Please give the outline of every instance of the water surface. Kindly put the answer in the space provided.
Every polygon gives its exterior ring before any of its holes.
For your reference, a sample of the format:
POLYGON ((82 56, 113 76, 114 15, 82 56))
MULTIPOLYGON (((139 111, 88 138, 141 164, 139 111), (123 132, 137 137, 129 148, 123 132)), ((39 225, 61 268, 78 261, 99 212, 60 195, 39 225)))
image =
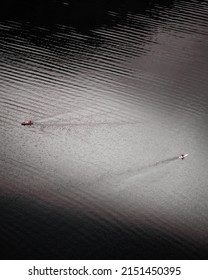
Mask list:
POLYGON ((25 7, 25 12, 14 14, 15 9, 21 10, 21 5, 8 7, 0 25, 1 39, 0 43, 1 55, 0 72, 1 76, 0 101, 0 192, 1 223, 0 230, 1 259, 188 259, 207 259, 208 211, 208 177, 207 172, 208 158, 207 135, 208 111, 207 83, 208 35, 208 1, 167 1, 165 6, 162 1, 150 1, 145 5, 137 5, 132 1, 97 6, 90 8, 81 2, 58 2, 50 5, 45 1, 45 9, 51 11, 46 18, 34 4, 25 7), (31 118, 35 122, 32 127, 22 127, 20 123, 31 118), (177 159, 181 153, 190 153, 184 161, 177 159))

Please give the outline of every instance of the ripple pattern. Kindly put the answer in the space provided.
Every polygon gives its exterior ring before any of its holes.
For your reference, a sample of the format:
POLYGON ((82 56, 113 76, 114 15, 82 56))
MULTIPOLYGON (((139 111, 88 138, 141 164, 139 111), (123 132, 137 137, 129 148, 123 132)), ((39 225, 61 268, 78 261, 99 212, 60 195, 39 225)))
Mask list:
POLYGON ((208 100, 207 96, 208 84, 207 79, 208 1, 177 1, 166 6, 155 0, 154 6, 148 6, 137 12, 127 6, 122 18, 113 6, 108 11, 108 16, 112 21, 111 25, 104 23, 85 32, 78 30, 72 25, 56 23, 54 29, 19 20, 5 20, 0 22, 0 77, 1 81, 0 96, 0 208, 0 244, 3 253, 0 258, 17 259, 148 259, 202 259, 207 257, 207 249, 204 245, 208 234, 207 203, 208 196, 207 179, 208 152, 207 145, 208 100), (20 122, 30 119, 35 122, 32 127, 22 127, 20 122), (191 153, 186 160, 180 161, 177 156, 185 152, 191 153))

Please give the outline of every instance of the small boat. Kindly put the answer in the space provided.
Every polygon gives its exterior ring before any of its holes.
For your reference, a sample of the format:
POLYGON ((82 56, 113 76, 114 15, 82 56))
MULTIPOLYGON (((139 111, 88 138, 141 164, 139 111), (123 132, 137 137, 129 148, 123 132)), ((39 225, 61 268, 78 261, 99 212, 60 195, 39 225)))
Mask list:
POLYGON ((24 126, 29 125, 29 126, 33 125, 33 122, 30 120, 26 121, 25 121, 20 124, 24 126))
POLYGON ((181 154, 179 157, 179 159, 183 159, 182 160, 190 154, 181 154))

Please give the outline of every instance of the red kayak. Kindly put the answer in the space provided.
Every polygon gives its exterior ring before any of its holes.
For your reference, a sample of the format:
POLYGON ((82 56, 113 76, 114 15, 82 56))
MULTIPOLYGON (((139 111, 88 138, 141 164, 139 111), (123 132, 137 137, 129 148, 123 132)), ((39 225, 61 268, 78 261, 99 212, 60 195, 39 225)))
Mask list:
POLYGON ((31 125, 29 126, 33 125, 33 123, 30 119, 29 121, 25 121, 20 124, 24 126, 27 125, 31 125))

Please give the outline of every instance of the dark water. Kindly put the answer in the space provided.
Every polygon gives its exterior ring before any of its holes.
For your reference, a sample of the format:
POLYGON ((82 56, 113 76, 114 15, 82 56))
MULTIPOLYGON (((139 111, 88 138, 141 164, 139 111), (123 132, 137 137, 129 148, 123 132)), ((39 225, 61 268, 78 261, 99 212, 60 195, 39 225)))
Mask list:
POLYGON ((0 72, 1 78, 0 101, 0 259, 206 259, 208 255, 208 145, 207 125, 208 121, 208 1, 145 1, 145 5, 140 1, 102 1, 43 1, 39 3, 22 1, 8 1, 1 13, 0 32, 1 36, 0 47, 1 53, 0 72), (35 122, 32 127, 22 127, 20 123, 31 118, 35 122), (182 153, 190 153, 189 157, 182 161, 177 158, 182 153))

